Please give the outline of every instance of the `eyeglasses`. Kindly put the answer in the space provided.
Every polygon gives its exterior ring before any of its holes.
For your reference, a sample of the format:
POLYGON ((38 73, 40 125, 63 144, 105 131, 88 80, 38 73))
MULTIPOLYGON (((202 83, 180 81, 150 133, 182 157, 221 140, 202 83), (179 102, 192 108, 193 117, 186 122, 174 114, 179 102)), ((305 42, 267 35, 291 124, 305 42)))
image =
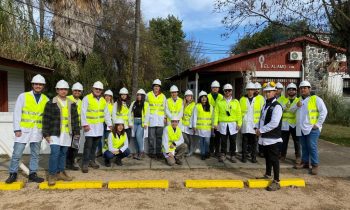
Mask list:
POLYGON ((232 90, 230 89, 226 89, 228 90, 224 90, 224 92, 232 92, 232 90))

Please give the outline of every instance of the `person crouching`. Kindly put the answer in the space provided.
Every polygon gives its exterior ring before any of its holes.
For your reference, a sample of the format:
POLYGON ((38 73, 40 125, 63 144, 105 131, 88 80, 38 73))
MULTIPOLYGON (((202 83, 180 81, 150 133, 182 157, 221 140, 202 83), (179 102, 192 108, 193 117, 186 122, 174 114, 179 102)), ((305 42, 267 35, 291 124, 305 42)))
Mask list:
POLYGON ((107 142, 104 145, 103 151, 103 155, 105 160, 105 166, 107 167, 111 167, 111 161, 114 157, 115 158, 115 162, 118 166, 122 166, 122 159, 129 156, 130 152, 128 148, 128 137, 125 130, 124 125, 124 120, 120 118, 116 119, 114 123, 115 123, 112 129, 112 132, 109 134, 107 142))
POLYGON ((46 104, 43 115, 43 136, 50 145, 51 152, 49 159, 49 168, 48 185, 50 186, 55 185, 57 180, 67 181, 71 181, 73 177, 69 177, 65 171, 66 156, 68 148, 71 146, 72 140, 72 134, 74 139, 80 139, 80 133, 79 118, 77 110, 77 105, 66 97, 68 93, 69 86, 67 82, 61 79, 56 85, 56 91, 58 95, 46 104))
POLYGON ((187 150, 187 144, 184 143, 184 140, 181 129, 178 126, 180 120, 181 119, 176 116, 171 119, 171 125, 166 126, 164 129, 162 139, 162 148, 164 156, 168 165, 172 166, 176 164, 181 165, 183 164, 181 160, 183 157, 187 150))

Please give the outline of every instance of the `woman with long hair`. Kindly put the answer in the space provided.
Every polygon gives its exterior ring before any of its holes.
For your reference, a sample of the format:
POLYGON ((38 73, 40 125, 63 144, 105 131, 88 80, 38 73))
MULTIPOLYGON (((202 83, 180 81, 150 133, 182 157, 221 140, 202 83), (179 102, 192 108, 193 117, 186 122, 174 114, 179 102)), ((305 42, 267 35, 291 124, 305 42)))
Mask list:
POLYGON ((191 156, 193 154, 194 146, 194 142, 192 124, 192 117, 194 108, 196 103, 194 102, 193 97, 193 93, 191 90, 187 90, 185 93, 184 106, 184 113, 182 119, 182 127, 181 125, 183 135, 185 142, 188 146, 188 151, 187 156, 191 156))

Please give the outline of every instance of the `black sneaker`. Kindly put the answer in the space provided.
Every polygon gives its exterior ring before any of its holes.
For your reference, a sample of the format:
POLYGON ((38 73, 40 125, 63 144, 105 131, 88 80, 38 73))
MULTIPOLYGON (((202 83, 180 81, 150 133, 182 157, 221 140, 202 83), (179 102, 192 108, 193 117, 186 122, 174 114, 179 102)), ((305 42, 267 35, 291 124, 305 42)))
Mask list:
POLYGON ((273 180, 274 181, 270 184, 271 185, 266 188, 268 192, 269 191, 276 191, 280 189, 280 185, 279 181, 273 180))
POLYGON ((110 160, 106 160, 106 158, 104 162, 106 167, 111 167, 111 163, 110 160))
POLYGON ((44 179, 40 177, 37 176, 37 173, 33 172, 35 173, 32 173, 30 174, 28 180, 30 181, 28 182, 33 182, 40 183, 44 182, 44 179))
POLYGON ((241 162, 244 163, 248 162, 247 161, 247 159, 246 158, 242 158, 241 162))
POLYGON ((252 158, 251 161, 253 163, 257 163, 258 161, 257 162, 256 158, 252 158))
POLYGON ((17 179, 17 173, 10 173, 8 178, 6 179, 5 183, 10 184, 16 181, 17 179))
POLYGON ((66 167, 66 169, 76 171, 80 170, 79 169, 79 167, 75 166, 76 165, 67 164, 66 167))
POLYGON ((180 165, 183 165, 183 163, 180 159, 176 159, 175 163, 176 161, 176 164, 180 165))
POLYGON ((115 161, 116 165, 120 166, 124 165, 123 164, 121 159, 117 157, 115 161))

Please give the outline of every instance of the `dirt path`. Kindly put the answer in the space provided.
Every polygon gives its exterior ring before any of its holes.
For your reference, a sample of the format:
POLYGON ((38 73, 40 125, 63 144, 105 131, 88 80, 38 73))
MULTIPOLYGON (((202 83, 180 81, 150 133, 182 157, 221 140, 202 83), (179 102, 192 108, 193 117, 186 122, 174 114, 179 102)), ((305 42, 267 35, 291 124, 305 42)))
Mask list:
MULTIPOLYGON (((79 172, 69 173, 81 180, 91 180, 98 179, 106 181, 110 180, 133 179, 166 179, 170 180, 170 188, 167 190, 109 190, 105 189, 97 190, 51 191, 42 191, 38 189, 37 184, 29 183, 23 190, 15 192, 10 192, 0 191, 0 209, 99 209, 103 208, 116 209, 229 209, 350 209, 350 178, 332 178, 318 177, 301 174, 296 174, 292 171, 286 170, 282 172, 281 178, 300 177, 305 179, 307 184, 307 188, 284 188, 276 192, 268 192, 264 190, 246 189, 209 189, 205 190, 201 189, 185 189, 183 181, 187 179, 241 179, 245 180, 263 174, 262 170, 241 170, 199 169, 197 170, 138 170, 128 171, 122 170, 110 171, 96 170, 86 174, 79 172)), ((0 172, 0 179, 3 180, 7 177, 7 172, 0 172)), ((19 178, 24 180, 24 176, 19 178)))

